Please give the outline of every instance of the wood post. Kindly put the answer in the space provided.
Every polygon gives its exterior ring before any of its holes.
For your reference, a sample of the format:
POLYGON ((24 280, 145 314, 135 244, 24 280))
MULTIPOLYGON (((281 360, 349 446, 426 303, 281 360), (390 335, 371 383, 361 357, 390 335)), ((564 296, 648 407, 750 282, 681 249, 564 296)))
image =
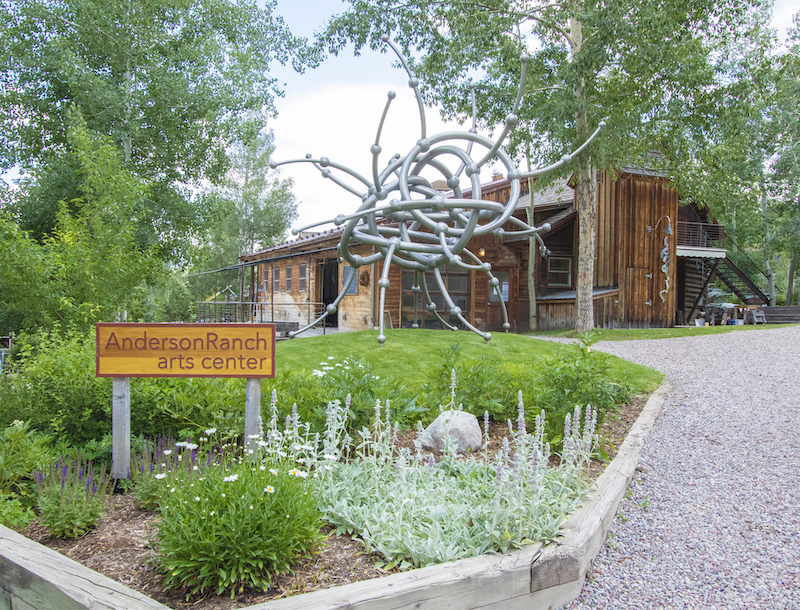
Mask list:
POLYGON ((130 475, 130 377, 113 377, 112 386, 112 461, 111 476, 115 479, 127 479, 130 475))
POLYGON ((261 406, 261 378, 248 378, 246 382, 245 421, 244 440, 244 446, 251 449, 254 447, 258 439, 252 437, 259 435, 259 421, 261 406))

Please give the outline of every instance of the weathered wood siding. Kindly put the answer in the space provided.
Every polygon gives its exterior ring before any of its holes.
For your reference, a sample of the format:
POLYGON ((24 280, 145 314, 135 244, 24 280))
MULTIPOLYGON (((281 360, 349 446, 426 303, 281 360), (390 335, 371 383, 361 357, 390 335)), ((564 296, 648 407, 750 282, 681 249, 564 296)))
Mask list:
MULTIPOLYGON (((576 306, 574 298, 557 301, 538 301, 537 306, 537 314, 539 329, 543 331, 574 328, 576 324, 576 306)), ((595 326, 601 328, 615 328, 626 327, 622 318, 622 307, 617 293, 595 297, 593 302, 595 326)))
POLYGON ((618 271, 617 264, 619 243, 616 238, 617 224, 616 195, 615 183, 607 172, 600 172, 597 182, 597 226, 596 253, 594 273, 594 287, 607 287, 618 286, 618 271))
MULTIPOLYGON (((619 279, 620 299, 622 305, 624 325, 631 328, 644 327, 672 327, 675 321, 677 268, 676 259, 676 236, 664 234, 668 222, 664 215, 669 216, 675 232, 678 212, 678 199, 676 190, 660 179, 635 175, 625 175, 618 179, 615 186, 616 212, 614 216, 614 230, 616 234, 616 274, 619 279), (662 263, 660 256, 666 236, 669 249, 669 290, 665 293, 663 303, 659 293, 666 288, 666 275, 661 271, 662 263), (647 231, 648 226, 654 227, 652 232, 647 231)), ((604 232, 611 229, 603 227, 597 230, 604 232)))

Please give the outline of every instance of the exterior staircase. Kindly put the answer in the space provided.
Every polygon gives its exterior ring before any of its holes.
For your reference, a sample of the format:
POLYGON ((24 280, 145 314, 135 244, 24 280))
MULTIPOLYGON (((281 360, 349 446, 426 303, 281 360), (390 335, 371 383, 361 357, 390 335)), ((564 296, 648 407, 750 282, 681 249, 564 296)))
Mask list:
POLYGON ((741 269, 728 257, 720 259, 720 263, 716 269, 716 278, 721 280, 731 292, 733 292, 744 304, 761 305, 769 305, 769 299, 741 269))
POLYGON ((743 304, 764 306, 769 304, 769 299, 756 283, 755 278, 759 281, 766 281, 766 277, 760 269, 735 242, 729 241, 731 248, 726 248, 724 229, 719 225, 711 225, 704 223, 678 222, 678 247, 685 247, 690 254, 684 267, 684 281, 683 302, 679 304, 687 314, 684 319, 689 323, 698 312, 701 300, 705 297, 709 286, 718 278, 743 304))

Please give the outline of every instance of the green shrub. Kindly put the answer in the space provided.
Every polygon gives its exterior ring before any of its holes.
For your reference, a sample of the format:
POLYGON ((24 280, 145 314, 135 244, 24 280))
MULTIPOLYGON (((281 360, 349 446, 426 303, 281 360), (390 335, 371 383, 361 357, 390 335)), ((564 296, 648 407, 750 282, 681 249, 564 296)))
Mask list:
POLYGON ((241 379, 211 378, 142 378, 131 384, 131 401, 141 413, 135 426, 132 414, 132 432, 149 436, 173 432, 181 439, 196 438, 204 429, 217 428, 223 438, 232 439, 241 436, 244 426, 244 411, 245 381, 241 379))
POLYGON ((111 379, 95 377, 94 334, 83 334, 74 329, 56 329, 49 332, 43 332, 19 337, 20 351, 15 364, 16 376, 0 384, 0 398, 2 402, 0 423, 8 423, 9 419, 29 419, 32 428, 49 433, 72 445, 80 445, 92 439, 100 438, 111 429, 111 379))
POLYGON ((212 464, 200 470, 197 476, 170 487, 161 503, 161 519, 158 524, 157 549, 161 568, 166 574, 164 582, 166 587, 187 587, 188 595, 211 590, 219 594, 229 590, 232 597, 246 587, 264 589, 268 587, 274 574, 286 572, 298 556, 306 556, 321 538, 316 492, 313 483, 303 477, 308 475, 285 464, 252 464, 247 460, 238 460, 228 465, 212 464))
MULTIPOLYGON (((410 395, 398 380, 384 379, 375 375, 366 361, 352 357, 345 358, 342 362, 336 362, 331 356, 319 363, 319 368, 311 371, 289 371, 279 374, 275 380, 264 384, 263 392, 276 391, 278 400, 277 406, 281 417, 289 416, 295 403, 300 418, 311 425, 312 431, 321 432, 325 427, 327 404, 337 399, 341 404, 348 404, 346 430, 352 435, 358 430, 372 422, 376 402, 390 400, 393 419, 412 426, 419 414, 416 397, 410 395)), ((262 399, 262 416, 265 420, 267 401, 262 399)))
POLYGON ((68 457, 59 458, 50 468, 48 474, 38 473, 37 478, 39 515, 51 535, 60 538, 81 536, 94 528, 104 509, 104 502, 109 484, 104 465, 97 474, 90 461, 84 460, 79 456, 75 459, 68 457))
POLYGON ((625 386, 611 381, 609 370, 609 356, 591 349, 592 342, 591 335, 584 335, 580 342, 564 346, 555 355, 542 357, 533 362, 531 376, 519 378, 519 386, 529 413, 537 414, 541 410, 547 413, 545 437, 555 449, 560 447, 562 439, 561 431, 566 417, 577 406, 591 405, 597 409, 597 425, 601 427, 607 413, 630 399, 630 390, 625 386))
POLYGON ((49 460, 49 438, 31 429, 28 422, 16 421, 0 432, 0 493, 13 495, 26 507, 31 507, 35 502, 35 485, 33 475, 34 471, 43 467, 49 460))
POLYGON ((434 408, 428 413, 431 419, 438 415, 437 405, 446 406, 453 402, 455 406, 461 405, 462 409, 481 418, 486 411, 496 422, 515 417, 517 391, 513 369, 507 364, 482 356, 478 359, 462 359, 460 344, 456 344, 441 352, 441 361, 424 387, 424 399, 426 404, 434 408))
POLYGON ((0 525, 10 528, 17 531, 21 531, 33 520, 35 516, 31 508, 24 505, 17 496, 0 492, 0 525))

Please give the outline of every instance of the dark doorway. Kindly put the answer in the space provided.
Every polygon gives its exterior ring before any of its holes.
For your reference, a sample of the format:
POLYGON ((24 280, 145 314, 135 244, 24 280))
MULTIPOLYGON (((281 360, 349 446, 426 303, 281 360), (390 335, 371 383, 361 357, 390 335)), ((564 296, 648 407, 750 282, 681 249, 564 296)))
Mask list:
MULTIPOLYGON (((326 306, 334 302, 339 294, 339 282, 338 259, 332 258, 326 260, 322 267, 322 303, 326 306)), ((338 327, 338 312, 325 317, 325 327, 338 327)))

